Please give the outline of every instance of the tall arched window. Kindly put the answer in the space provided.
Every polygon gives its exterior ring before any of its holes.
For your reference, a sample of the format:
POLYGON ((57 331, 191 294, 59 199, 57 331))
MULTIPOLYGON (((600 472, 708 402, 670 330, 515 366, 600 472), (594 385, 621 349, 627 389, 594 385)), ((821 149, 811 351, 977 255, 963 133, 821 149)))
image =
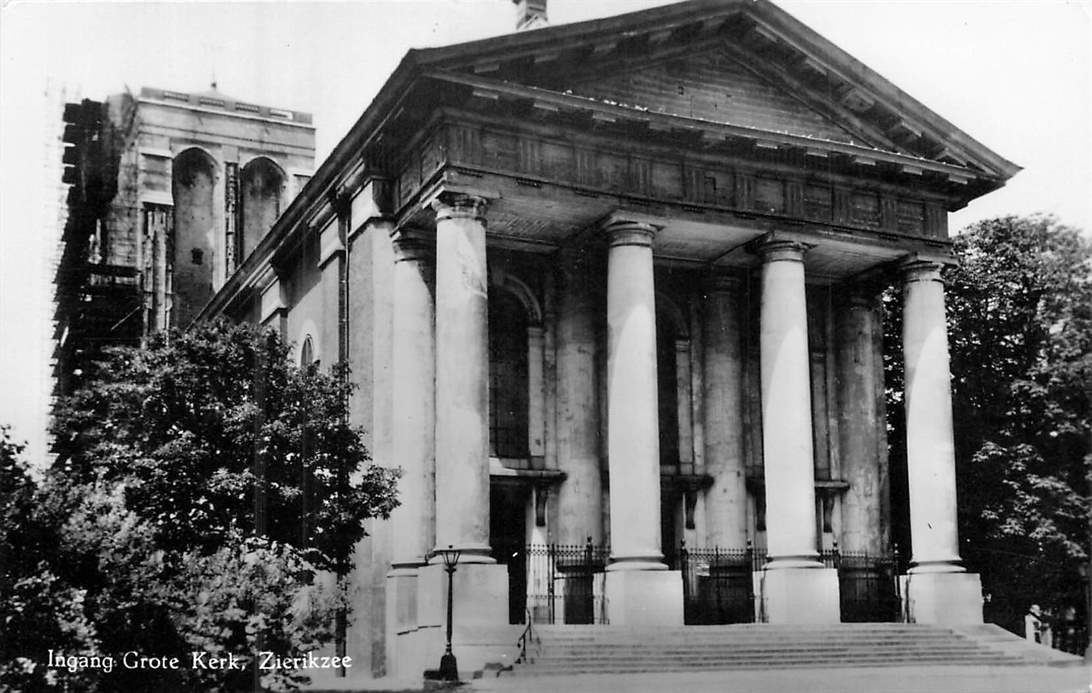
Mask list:
POLYGON ((240 263, 252 252, 260 241, 273 225, 281 210, 281 198, 285 185, 285 175, 279 167, 268 158, 260 157, 247 164, 242 170, 239 200, 240 228, 240 243, 238 258, 240 263))
POLYGON ((315 364, 314 350, 312 338, 309 334, 304 340, 300 354, 300 366, 303 368, 307 368, 315 364))
POLYGON ((528 458, 528 320, 525 309, 519 300, 507 291, 493 289, 489 297, 489 375, 490 455, 501 458, 528 458))
POLYGON ((173 303, 174 325, 186 325, 213 295, 213 268, 214 250, 212 243, 215 228, 213 195, 216 179, 216 166, 212 158, 201 149, 191 147, 174 158, 172 180, 172 196, 174 204, 174 219, 173 226, 174 240, 170 262, 173 272, 172 284, 176 299, 173 303))

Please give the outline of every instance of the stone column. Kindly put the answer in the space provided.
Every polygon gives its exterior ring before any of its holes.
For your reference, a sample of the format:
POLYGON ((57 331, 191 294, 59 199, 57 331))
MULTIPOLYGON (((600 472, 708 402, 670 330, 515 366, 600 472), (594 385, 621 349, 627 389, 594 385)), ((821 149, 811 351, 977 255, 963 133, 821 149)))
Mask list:
POLYGON ((657 228, 641 222, 614 221, 606 229, 609 244, 607 302, 608 350, 607 376, 608 458, 610 478, 610 532, 612 552, 607 578, 608 617, 612 624, 682 624, 681 577, 666 570, 661 551, 660 502, 660 478, 655 307, 652 244, 657 228))
POLYGON ((392 447, 393 457, 403 470, 399 485, 400 506, 391 513, 398 539, 392 561, 394 567, 416 567, 425 563, 435 543, 435 486, 434 427, 435 406, 434 377, 435 358, 433 325, 434 309, 430 287, 431 241, 418 231, 401 229, 393 235, 395 261, 393 272, 393 340, 392 447))
POLYGON ((743 391, 742 318, 738 300, 739 282, 732 277, 715 277, 706 282, 704 297, 704 437, 706 470, 713 478, 713 484, 706 492, 707 542, 712 545, 741 550, 746 545, 747 501, 743 439, 743 391))
POLYGON ((596 290, 592 277, 601 276, 601 267, 566 256, 561 264, 559 309, 557 321, 558 468, 567 475, 557 490, 557 541, 562 544, 581 544, 589 535, 597 545, 603 542, 602 502, 602 482, 600 470, 600 419, 596 364, 596 325, 603 292, 596 290))
POLYGON ((478 197, 445 193, 436 202, 436 480, 436 546, 441 549, 451 545, 463 552, 460 562, 492 563, 489 544, 488 317, 485 218, 486 200, 478 197))
MULTIPOLYGON (((456 641, 467 639, 467 631, 480 626, 500 626, 508 623, 508 566, 497 564, 490 554, 490 485, 488 454, 488 339, 485 198, 444 192, 436 201, 435 398, 435 513, 436 549, 451 546, 462 551, 454 579, 454 617, 456 641)), ((418 570, 418 622, 421 651, 441 653, 446 609, 446 575, 438 555, 418 570)))
POLYGON ((844 551, 880 554, 889 547, 889 491, 882 352, 882 324, 877 287, 853 287, 839 296, 835 310, 838 427, 841 473, 849 484, 842 502, 842 526, 839 544, 844 551))
POLYGON ((913 257, 903 264, 903 336, 908 483, 913 556, 907 590, 912 616, 919 622, 942 623, 982 623, 981 586, 977 575, 966 573, 961 564, 958 546, 955 464, 949 358, 941 263, 913 257))
POLYGON ((839 622, 837 571, 825 568, 818 562, 812 420, 804 260, 805 246, 799 242, 774 240, 763 243, 759 249, 762 259, 760 334, 760 361, 768 562, 765 583, 766 612, 770 623, 839 622))
POLYGON ((392 272, 393 305, 392 344, 391 450, 393 459, 403 472, 398 485, 401 505, 390 513, 391 532, 395 538, 392 548, 391 569, 387 575, 386 613, 387 625, 387 672, 399 672, 414 666, 412 653, 418 625, 418 568, 426 563, 435 541, 434 493, 435 469, 433 429, 435 412, 434 381, 435 354, 433 329, 434 309, 430 286, 431 240, 417 230, 399 229, 392 234, 394 261, 392 272))

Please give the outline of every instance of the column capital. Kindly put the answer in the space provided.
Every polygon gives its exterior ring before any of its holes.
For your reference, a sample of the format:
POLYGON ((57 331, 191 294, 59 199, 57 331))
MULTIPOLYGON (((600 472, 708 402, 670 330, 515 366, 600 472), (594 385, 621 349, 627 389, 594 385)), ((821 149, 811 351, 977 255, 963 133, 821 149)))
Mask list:
POLYGON ((744 280, 741 276, 733 274, 712 274, 705 276, 702 280, 702 287, 705 293, 709 294, 714 293, 732 293, 736 292, 744 286, 744 280))
POLYGON ((394 262, 413 261, 426 261, 430 260, 434 250, 434 242, 432 236, 422 229, 414 227, 407 228, 396 228, 392 230, 390 235, 394 251, 394 262))
POLYGON ((921 281, 933 281, 943 284, 942 272, 945 267, 954 263, 954 261, 946 260, 940 258, 911 255, 899 262, 898 266, 904 285, 921 281))
POLYGON ((803 262, 805 253, 815 246, 800 241, 782 238, 772 235, 759 239, 753 249, 761 258, 764 263, 783 261, 803 262))
POLYGON ((647 222, 624 220, 612 220, 603 227, 610 247, 624 246, 629 245, 647 247, 651 247, 656 234, 662 228, 647 222))
POLYGON ((484 222, 486 210, 489 202, 487 198, 463 193, 445 192, 439 195, 432 203, 438 221, 449 219, 470 219, 484 222))

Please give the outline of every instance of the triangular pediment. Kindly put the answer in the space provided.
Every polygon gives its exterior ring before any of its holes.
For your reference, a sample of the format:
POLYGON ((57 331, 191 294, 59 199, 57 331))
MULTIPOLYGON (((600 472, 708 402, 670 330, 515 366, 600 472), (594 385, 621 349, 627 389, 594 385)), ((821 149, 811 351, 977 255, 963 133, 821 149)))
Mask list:
POLYGON ((603 19, 540 29, 446 47, 412 52, 408 57, 416 66, 559 93, 701 121, 771 133, 850 145, 965 169, 999 183, 1020 170, 767 0, 694 0, 603 19))
MULTIPOLYGON (((749 56, 720 45, 693 53, 684 53, 637 66, 615 66, 615 70, 575 81, 569 89, 571 93, 612 103, 628 104, 652 112, 838 142, 889 146, 892 152, 899 149, 891 142, 876 142, 876 138, 852 130, 809 104, 813 97, 806 99, 767 79, 748 66, 749 56)), ((831 104, 827 111, 836 111, 836 106, 831 104)))

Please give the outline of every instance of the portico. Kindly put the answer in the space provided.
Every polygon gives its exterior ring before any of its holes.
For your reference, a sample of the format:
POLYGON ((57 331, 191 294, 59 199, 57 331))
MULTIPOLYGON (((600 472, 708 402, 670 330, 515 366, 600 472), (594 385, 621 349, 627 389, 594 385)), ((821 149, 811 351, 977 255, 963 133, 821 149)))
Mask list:
MULTIPOLYGON (((724 221, 696 221, 682 209, 677 217, 617 208, 570 232, 575 244, 545 264, 538 253, 510 240, 491 220, 532 219, 534 200, 437 190, 420 214, 394 233, 395 257, 395 415, 417 408, 413 421, 436 421, 435 487, 407 485, 411 505, 428 506, 432 495, 434 511, 415 511, 423 526, 434 516, 435 545, 463 547, 471 570, 491 575, 491 599, 512 586, 494 557, 496 538, 490 536, 489 483, 524 484, 528 516, 540 536, 604 537, 611 548, 604 583, 605 621, 615 624, 682 624, 682 595, 678 570, 669 570, 660 512, 664 480, 675 484, 660 449, 664 359, 657 321, 668 299, 704 342, 672 341, 676 385, 670 405, 693 416, 673 418, 679 439, 691 441, 693 475, 704 479, 680 509, 683 515, 701 510, 706 522, 690 536, 730 537, 728 546, 754 542, 766 550, 760 588, 764 620, 776 623, 839 622, 838 572, 823 564, 826 504, 842 508, 840 530, 851 550, 869 550, 883 539, 874 523, 887 475, 875 457, 884 434, 873 403, 883 395, 875 328, 879 270, 904 286, 910 452, 924 480, 910 482, 915 575, 947 574, 911 581, 920 617, 944 622, 953 613, 929 600, 951 592, 953 578, 966 586, 961 597, 972 595, 975 577, 961 572, 954 536, 954 475, 952 458, 922 450, 923 444, 951 450, 950 400, 944 363, 942 254, 904 253, 897 245, 852 236, 810 235, 725 215, 724 221), (525 441, 535 427, 545 439, 542 458, 498 458, 489 400, 486 389, 492 322, 485 308, 504 288, 487 277, 494 272, 532 295, 537 325, 525 329, 526 377, 525 441), (821 364, 840 392, 821 392, 823 410, 837 408, 837 431, 817 431, 814 341, 840 331, 842 336, 822 346, 821 364), (744 373, 758 387, 759 450, 744 444, 744 373), (847 440, 839 460, 854 482, 841 481, 816 461, 815 439, 823 436, 828 460, 839 436, 847 440), (557 450, 571 449, 588 426, 606 434, 601 451, 590 441, 562 467, 557 450), (549 420, 546 406, 530 407, 533 392, 567 393, 552 409, 563 416, 549 420), (435 303, 410 287, 429 285, 419 268, 435 265, 435 303), (857 298, 811 313, 818 297, 851 295, 857 298), (436 337, 434 362, 419 365, 431 352, 425 326, 434 324, 436 337), (569 477, 593 488, 599 480, 600 494, 567 488, 569 477), (851 488, 864 508, 857 512, 840 496, 851 488), (747 469, 757 462, 763 476, 748 489, 747 469), (435 364, 435 390, 426 375, 435 364), (545 343, 558 355, 547 362, 545 343), (662 257, 669 240, 675 256, 662 257)), ((408 425, 394 428, 393 450, 425 450, 428 430, 408 425)))

